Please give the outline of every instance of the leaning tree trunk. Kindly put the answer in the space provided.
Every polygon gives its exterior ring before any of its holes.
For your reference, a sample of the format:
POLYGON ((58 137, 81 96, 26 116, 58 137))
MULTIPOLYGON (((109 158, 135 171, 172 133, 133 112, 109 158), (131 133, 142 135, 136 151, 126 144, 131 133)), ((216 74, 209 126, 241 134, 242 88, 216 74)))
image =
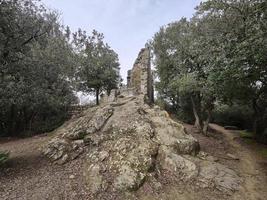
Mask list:
POLYGON ((257 138, 258 140, 260 137, 258 133, 258 123, 259 119, 258 121, 259 117, 259 108, 257 104, 257 100, 255 99, 253 99, 252 106, 254 111, 253 118, 253 131, 257 138))
POLYGON ((265 143, 267 142, 267 139, 264 138, 263 135, 266 125, 264 121, 264 118, 265 108, 258 106, 257 101, 255 98, 253 101, 253 108, 254 112, 253 117, 253 132, 255 133, 256 139, 256 140, 260 142, 265 143))
POLYGON ((15 111, 16 109, 14 104, 12 104, 9 112, 8 125, 8 135, 14 135, 16 131, 15 129, 16 121, 16 116, 15 111))
POLYGON ((207 136, 209 124, 211 117, 211 113, 209 109, 207 112, 207 117, 203 124, 203 134, 207 136))
POLYGON ((194 126, 201 131, 202 130, 201 121, 197 111, 195 103, 193 98, 191 95, 190 99, 191 98, 193 113, 195 118, 195 122, 194 126))
POLYGON ((96 89, 96 105, 99 105, 99 89, 96 89))

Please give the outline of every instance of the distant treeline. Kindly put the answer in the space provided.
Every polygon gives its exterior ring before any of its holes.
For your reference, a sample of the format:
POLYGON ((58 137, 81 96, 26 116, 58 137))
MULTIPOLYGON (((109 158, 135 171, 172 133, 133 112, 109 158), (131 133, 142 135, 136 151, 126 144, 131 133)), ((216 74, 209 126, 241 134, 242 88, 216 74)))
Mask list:
POLYGON ((189 20, 184 18, 179 21, 171 23, 161 28, 155 35, 151 43, 153 47, 156 69, 159 80, 156 84, 159 96, 159 102, 166 107, 173 111, 183 119, 194 123, 203 133, 207 133, 208 123, 212 120, 226 125, 235 125, 244 128, 253 130, 259 140, 267 142, 267 4, 266 0, 246 0, 240 1, 230 0, 226 1, 220 0, 209 0, 200 4, 196 9, 194 16, 189 20))
POLYGON ((98 104, 98 99, 99 93, 103 90, 109 91, 117 86, 119 79, 119 69, 118 56, 107 44, 103 42, 104 35, 93 30, 92 36, 88 36, 85 31, 79 30, 72 34, 69 27, 64 27, 58 20, 58 14, 54 11, 47 10, 40 2, 32 0, 1 0, 0 3, 0 135, 14 136, 37 133, 52 130, 64 121, 67 116, 67 111, 70 105, 77 102, 77 98, 74 94, 74 91, 82 91, 95 94, 98 104))

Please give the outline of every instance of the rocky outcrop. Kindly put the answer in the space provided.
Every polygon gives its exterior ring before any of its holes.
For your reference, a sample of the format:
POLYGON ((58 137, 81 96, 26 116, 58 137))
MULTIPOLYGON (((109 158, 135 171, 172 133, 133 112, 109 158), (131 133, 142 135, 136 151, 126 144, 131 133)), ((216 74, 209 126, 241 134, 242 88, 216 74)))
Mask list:
POLYGON ((101 130, 101 129, 112 114, 114 109, 110 106, 103 106, 105 107, 95 108, 97 107, 86 109, 86 114, 63 129, 59 130, 57 136, 48 143, 44 151, 44 155, 45 155, 52 160, 62 164, 70 160, 73 160, 83 152, 85 144, 89 142, 86 140, 86 136, 97 132, 101 130))
POLYGON ((206 188, 215 188, 222 191, 226 191, 230 192, 238 189, 240 179, 234 171, 216 163, 198 158, 199 146, 198 141, 184 131, 184 127, 180 124, 172 120, 165 111, 161 110, 158 106, 150 106, 144 103, 142 96, 120 98, 115 102, 106 104, 99 107, 92 108, 87 110, 84 116, 71 123, 58 132, 57 136, 48 143, 44 151, 46 155, 54 161, 59 163, 63 163, 75 158, 81 153, 86 152, 86 166, 83 173, 87 181, 89 190, 95 195, 104 191, 134 191, 141 187, 145 181, 156 174, 160 175, 161 171, 167 171, 179 180, 186 182, 194 182, 195 186, 206 188))

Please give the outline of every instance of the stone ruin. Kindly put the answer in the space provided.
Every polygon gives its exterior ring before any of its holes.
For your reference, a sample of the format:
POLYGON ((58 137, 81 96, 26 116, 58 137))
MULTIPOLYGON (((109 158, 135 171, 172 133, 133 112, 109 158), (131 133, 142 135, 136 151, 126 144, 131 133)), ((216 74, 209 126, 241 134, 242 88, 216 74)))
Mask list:
POLYGON ((204 189, 208 189, 230 193, 238 189, 241 179, 234 171, 214 161, 213 157, 199 151, 200 150, 198 141, 186 132, 182 124, 174 121, 169 117, 168 113, 157 106, 152 104, 153 100, 153 88, 150 64, 149 49, 142 49, 129 76, 128 88, 122 88, 117 96, 111 101, 103 101, 101 105, 87 109, 80 117, 59 128, 51 141, 45 145, 43 152, 51 161, 59 164, 63 164, 77 158, 82 155, 83 160, 85 164, 84 170, 78 173, 83 173, 89 190, 93 199, 110 199, 109 197, 113 195, 119 195, 121 199, 129 199, 123 196, 129 192, 133 193, 148 184, 157 191, 162 187, 162 180, 170 178, 176 184, 190 185, 190 187, 204 189))
POLYGON ((127 82, 127 88, 132 88, 134 91, 136 95, 141 94, 146 96, 149 104, 154 102, 154 97, 153 78, 151 68, 150 48, 143 48, 139 53, 138 57, 136 60, 132 69, 128 71, 127 82))
POLYGON ((124 87, 123 86, 118 89, 112 90, 109 96, 105 94, 101 94, 101 101, 102 103, 113 102, 117 100, 117 96, 122 95, 127 96, 131 96, 129 95, 135 96, 142 95, 147 103, 150 104, 154 103, 154 97, 153 76, 151 66, 150 49, 148 48, 143 48, 139 53, 137 58, 131 70, 128 70, 127 77, 127 85, 128 86, 124 87))

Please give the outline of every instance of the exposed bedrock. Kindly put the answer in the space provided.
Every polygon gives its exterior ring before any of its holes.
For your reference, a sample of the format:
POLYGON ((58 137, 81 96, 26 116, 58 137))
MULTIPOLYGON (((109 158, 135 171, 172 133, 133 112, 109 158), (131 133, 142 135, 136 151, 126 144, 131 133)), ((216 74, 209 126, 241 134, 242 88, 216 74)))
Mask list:
POLYGON ((116 103, 108 103, 101 106, 88 109, 83 116, 64 127, 57 132, 56 137, 49 142, 46 146, 43 152, 53 161, 61 164, 74 159, 82 153, 86 151, 86 166, 83 173, 86 178, 89 190, 95 194, 105 190, 118 191, 130 191, 137 190, 150 177, 155 175, 159 176, 162 170, 167 171, 177 177, 179 181, 192 182, 199 187, 210 187, 229 192, 237 190, 239 185, 240 179, 238 175, 233 171, 220 164, 198 158, 199 144, 197 140, 185 132, 183 125, 172 120, 165 111, 161 110, 158 106, 150 106, 144 103, 142 96, 120 98, 116 103))

